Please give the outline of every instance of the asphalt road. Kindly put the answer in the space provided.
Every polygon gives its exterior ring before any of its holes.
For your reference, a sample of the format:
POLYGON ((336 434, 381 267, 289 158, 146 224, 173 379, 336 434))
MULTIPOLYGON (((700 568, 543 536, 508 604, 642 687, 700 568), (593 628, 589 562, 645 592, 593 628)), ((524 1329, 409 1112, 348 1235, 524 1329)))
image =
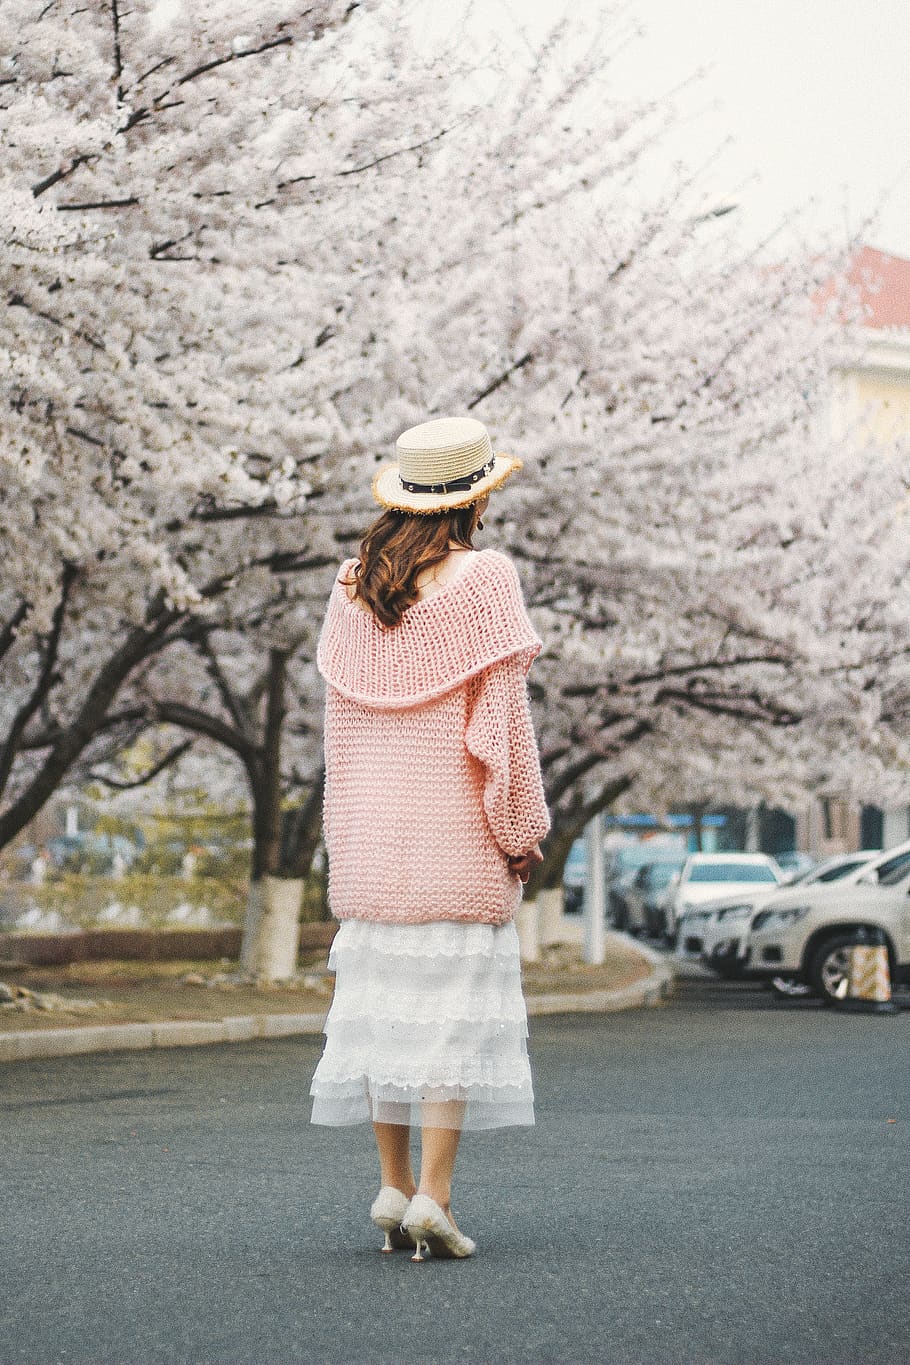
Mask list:
POLYGON ((406 1253, 384 1257, 366 1213, 377 1183, 368 1129, 320 1130, 309 1125, 306 1094, 320 1040, 296 1039, 17 1063, 0 1067, 0 1362, 14 1363, 317 1362, 622 1362, 719 1362, 823 1362, 828 1365, 910 1362, 910 1011, 890 1018, 836 1014, 814 1003, 778 1004, 760 989, 686 978, 666 1006, 606 1016, 567 1016, 532 1020, 532 1056, 538 1100, 537 1128, 465 1136, 454 1207, 480 1249, 471 1261, 411 1263, 406 1253))

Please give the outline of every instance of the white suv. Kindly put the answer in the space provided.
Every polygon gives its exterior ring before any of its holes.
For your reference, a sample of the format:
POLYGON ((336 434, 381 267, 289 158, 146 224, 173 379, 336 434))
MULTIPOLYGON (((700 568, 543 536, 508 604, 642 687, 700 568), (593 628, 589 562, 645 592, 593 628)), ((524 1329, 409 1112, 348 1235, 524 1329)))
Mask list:
POLYGON ((669 939, 676 942, 678 956, 699 958, 702 951, 704 932, 712 920, 715 908, 719 903, 729 904, 733 900, 752 906, 758 898, 774 891, 783 882, 783 874, 772 858, 764 854, 733 853, 697 853, 689 855, 681 870, 674 891, 667 904, 667 931, 669 939))
MULTIPOLYGON (((703 934, 702 963, 726 979, 740 979, 743 974, 743 940, 757 912, 770 906, 780 894, 800 888, 837 882, 843 887, 861 880, 873 862, 880 862, 883 856, 881 850, 861 850, 849 854, 833 855, 772 892, 745 902, 741 897, 717 906, 703 934)), ((784 983, 780 991, 781 995, 806 994, 808 987, 795 992, 784 983)))
POLYGON ((910 981, 910 840, 872 859, 852 886, 836 882, 782 890, 754 914, 739 951, 743 975, 750 978, 783 979, 805 986, 825 1000, 843 999, 848 985, 849 948, 869 929, 882 929, 886 938, 892 982, 910 981))

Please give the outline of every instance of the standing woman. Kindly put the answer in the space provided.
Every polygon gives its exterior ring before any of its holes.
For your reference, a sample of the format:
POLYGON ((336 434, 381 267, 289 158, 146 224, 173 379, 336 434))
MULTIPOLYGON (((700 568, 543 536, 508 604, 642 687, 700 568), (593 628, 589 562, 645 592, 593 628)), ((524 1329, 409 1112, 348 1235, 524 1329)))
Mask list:
POLYGON ((358 559, 345 560, 331 593, 316 660, 327 685, 325 738, 326 780, 324 815, 331 911, 341 922, 329 957, 337 985, 325 1026, 326 1045, 312 1082, 312 1122, 334 1125, 373 1121, 382 1181, 370 1217, 386 1234, 384 1250, 416 1246, 415 1255, 470 1256, 476 1245, 458 1229, 450 1207, 452 1176, 461 1130, 534 1124, 533 1099, 515 912, 549 823, 524 679, 541 645, 527 614, 512 561, 495 549, 473 550, 471 541, 491 493, 522 463, 493 451, 485 426, 475 419, 440 419, 415 426, 397 440, 398 462, 378 470, 373 495, 385 510, 365 533, 358 559), (419 1186, 410 1159, 410 1124, 422 1129, 419 1186))

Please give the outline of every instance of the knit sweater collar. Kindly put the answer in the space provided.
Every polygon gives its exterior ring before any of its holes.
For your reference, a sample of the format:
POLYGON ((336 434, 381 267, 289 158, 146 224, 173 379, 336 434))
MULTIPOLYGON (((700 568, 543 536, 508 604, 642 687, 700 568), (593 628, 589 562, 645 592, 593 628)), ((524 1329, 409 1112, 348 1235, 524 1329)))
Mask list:
POLYGON ((349 599, 341 580, 349 577, 356 558, 343 562, 331 593, 317 651, 317 666, 328 683, 346 697, 377 709, 419 705, 449 691, 496 662, 518 655, 526 671, 542 645, 527 615, 517 574, 509 558, 494 549, 481 550, 458 576, 429 597, 419 600, 406 610, 398 627, 384 629, 369 612, 349 599))

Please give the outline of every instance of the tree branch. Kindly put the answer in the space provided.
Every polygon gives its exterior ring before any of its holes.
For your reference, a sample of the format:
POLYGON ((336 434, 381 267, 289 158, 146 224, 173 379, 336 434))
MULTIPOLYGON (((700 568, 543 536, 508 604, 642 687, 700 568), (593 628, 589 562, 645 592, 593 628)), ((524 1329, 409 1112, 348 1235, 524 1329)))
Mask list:
POLYGON ((512 374, 528 365, 533 359, 532 353, 528 352, 473 398, 467 405, 467 410, 471 410, 475 407, 484 399, 494 392, 510 378, 512 374))
POLYGON ((246 765, 255 764, 259 753, 256 746, 243 734, 219 718, 212 716, 198 708, 182 702, 151 699, 146 712, 149 719, 165 722, 207 737, 236 753, 246 765))
POLYGON ((42 645, 42 659, 37 679, 31 693, 18 709, 9 728, 6 739, 0 752, 0 795, 5 791, 22 736, 28 723, 41 707, 59 676, 55 672, 64 620, 71 590, 78 576, 75 566, 67 563, 63 566, 59 599, 53 613, 51 629, 42 645))
MULTIPOLYGON (((58 725, 54 725, 23 737, 20 747, 21 752, 30 752, 48 748, 60 742, 65 733, 65 728, 58 725)), ((94 734, 99 734, 123 724, 131 724, 148 719, 145 710, 137 707, 130 707, 119 711, 110 713, 97 723, 94 734)))
POLYGON ((132 88, 134 89, 145 80, 159 70, 168 65, 172 64, 176 61, 176 57, 166 57, 155 64, 137 77, 132 88))
POLYGON ((546 786, 547 803, 552 807, 592 769, 602 761, 602 755, 588 751, 556 777, 547 781, 546 786))
POLYGON ((140 200, 134 196, 118 199, 69 203, 58 203, 56 207, 58 212, 75 211, 85 211, 136 206, 140 205, 140 200))
POLYGON ((175 239, 168 239, 151 247, 149 251, 149 257, 153 260, 165 260, 188 259, 184 257, 172 257, 164 256, 163 253, 170 250, 173 247, 193 237, 194 231, 192 230, 175 239))
POLYGON ((269 40, 257 47, 237 52, 233 51, 226 56, 214 59, 195 68, 178 79, 175 83, 178 87, 188 83, 212 70, 229 63, 257 55, 280 46, 289 45, 295 41, 292 34, 286 34, 273 39, 269 40))
POLYGON ((225 521, 262 516, 271 516, 277 512, 277 503, 272 499, 265 499, 263 502, 230 508, 211 507, 195 509, 190 514, 192 519, 202 522, 210 522, 225 521))
POLYGON ((225 56, 213 59, 194 68, 180 77, 147 105, 134 110, 125 123, 116 131, 124 135, 165 108, 170 107, 166 101, 176 88, 191 82, 205 74, 220 67, 245 58, 255 56, 280 46, 291 45, 294 41, 293 34, 285 34, 273 39, 269 40, 258 47, 238 52, 231 52, 225 56))
POLYGON ((63 777, 100 728, 104 728, 108 708, 125 680, 140 661, 155 651, 160 640, 179 613, 164 609, 161 594, 149 608, 148 618, 154 624, 134 627, 120 646, 100 669, 71 722, 60 730, 44 762, 18 799, 0 814, 0 848, 4 847, 37 813, 57 788, 63 777))
POLYGON ((591 799, 578 808, 575 824, 576 838, 592 818, 604 810, 632 785, 632 777, 628 774, 621 777, 609 779, 591 799))
POLYGON ((204 659, 207 671, 214 682, 224 705, 238 732, 249 737, 249 717, 245 712, 242 701, 233 690, 221 666, 207 632, 199 639, 197 646, 204 659))
MULTIPOLYGON (((617 686, 622 689, 668 678, 722 670, 754 664, 765 664, 786 666, 791 662, 785 656, 771 654, 754 654, 667 667, 650 672, 630 675, 621 679, 617 686)), ((564 697, 592 697, 610 683, 592 683, 568 686, 559 690, 564 697)))
POLYGON ((124 94, 121 82, 122 72, 122 62, 120 40, 120 17, 118 7, 118 0, 110 0, 113 29, 114 68, 117 85, 117 105, 123 104, 124 94))
POLYGON ((339 178, 363 173, 368 170, 387 161, 414 151, 418 151, 438 141, 464 122, 464 117, 455 123, 420 141, 379 156, 368 162, 355 167, 346 169, 338 172, 339 178))
POLYGON ((661 704, 667 701, 675 701, 712 714, 733 716, 739 719, 757 721, 777 727, 789 727, 797 724, 803 719, 801 714, 764 698, 756 691, 740 694, 701 692, 692 689, 666 688, 659 691, 655 697, 655 704, 661 704))
MULTIPOLYGON (((14 293, 9 298, 8 307, 20 307, 28 311, 34 316, 51 323, 65 331, 65 324, 63 320, 55 315, 35 307, 20 293, 14 293)), ((78 327, 71 335, 85 341, 96 350, 105 350, 104 343, 78 327)), ((78 436, 84 436, 81 432, 68 428, 69 433, 78 436)), ((89 440, 95 439, 88 437, 82 437, 89 440)))
MULTIPOLYGON (((545 783, 548 804, 554 808, 563 797, 579 784, 584 777, 601 763, 615 758, 654 727, 648 718, 628 718, 621 716, 601 717, 600 724, 605 730, 609 725, 619 725, 628 720, 628 727, 606 741, 601 737, 597 748, 588 747, 584 753, 560 773, 546 779, 545 783)), ((551 758, 554 763, 572 750, 562 746, 551 758)), ((573 737, 572 749, 585 741, 577 737, 573 737)), ((545 759, 542 765, 545 771, 549 765, 545 759)))
POLYGON ((177 744, 145 773, 139 778, 127 781, 109 777, 104 774, 91 769, 87 775, 88 779, 96 781, 116 790, 131 790, 147 784, 191 749, 194 741, 190 739, 177 744))
POLYGON ((18 628, 27 615, 29 608, 29 604, 23 600, 0 632, 0 661, 15 642, 18 628))
POLYGON ((32 186, 32 193, 34 198, 38 198, 50 188, 71 175, 82 165, 94 159, 92 155, 84 154, 75 157, 69 166, 60 168, 32 186))

